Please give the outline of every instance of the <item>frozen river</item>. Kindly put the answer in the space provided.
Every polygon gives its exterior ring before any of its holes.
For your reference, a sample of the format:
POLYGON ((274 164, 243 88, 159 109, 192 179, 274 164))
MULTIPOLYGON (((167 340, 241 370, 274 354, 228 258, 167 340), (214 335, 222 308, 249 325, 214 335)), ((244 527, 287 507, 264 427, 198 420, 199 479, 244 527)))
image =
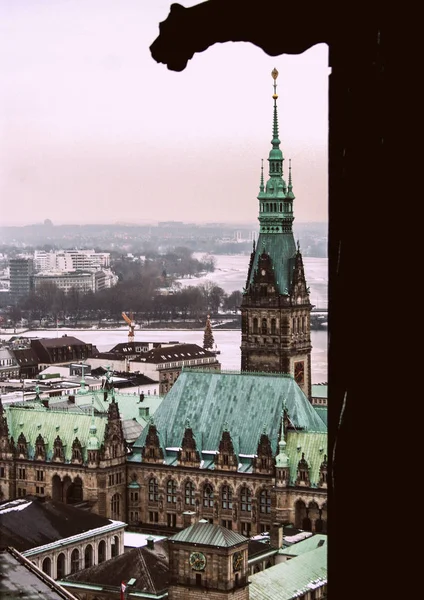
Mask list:
MULTIPOLYGON (((245 285, 246 281, 250 255, 214 255, 216 263, 215 271, 207 274, 201 277, 188 278, 179 280, 182 286, 199 285, 208 282, 219 285, 228 295, 234 291, 241 291, 245 285)), ((304 257, 303 259, 307 284, 310 288, 310 297, 312 304, 320 308, 327 308, 328 268, 328 259, 324 258, 304 257)), ((205 255, 199 253, 193 253, 194 258, 200 258, 205 255)))
MULTIPOLYGON (((242 291, 246 280, 249 259, 249 255, 215 255, 216 263, 215 271, 199 278, 193 278, 180 280, 181 286, 203 284, 208 281, 219 285, 228 294, 236 290, 242 291)), ((27 337, 51 337, 60 336, 65 334, 72 335, 88 343, 92 343, 101 351, 107 351, 117 344, 127 341, 127 327, 115 330, 86 330, 61 329, 57 332, 53 330, 39 330, 22 333, 27 337)), ((315 258, 305 257, 304 262, 307 283, 311 291, 311 303, 321 308, 327 307, 328 261, 324 258, 315 258)), ((240 330, 214 330, 214 340, 221 353, 219 357, 223 370, 240 371, 241 355, 240 349, 241 337, 240 330)), ((177 341, 183 343, 195 343, 202 346, 203 342, 203 330, 179 330, 171 329, 167 330, 145 329, 136 326, 135 339, 141 341, 162 342, 177 341)), ((311 331, 312 345, 312 383, 318 383, 327 381, 327 330, 311 331)), ((9 331, 7 335, 0 335, 0 339, 8 340, 13 333, 9 331)))

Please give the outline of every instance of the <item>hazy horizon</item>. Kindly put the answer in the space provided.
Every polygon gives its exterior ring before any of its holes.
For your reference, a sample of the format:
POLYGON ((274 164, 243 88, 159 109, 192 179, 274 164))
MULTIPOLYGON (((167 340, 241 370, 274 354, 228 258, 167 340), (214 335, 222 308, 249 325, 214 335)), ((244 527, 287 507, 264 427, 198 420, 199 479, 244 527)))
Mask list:
MULTIPOLYGON (((287 180, 288 158, 292 159, 295 222, 328 222, 328 47, 321 43, 299 56, 268 57, 260 48, 248 43, 216 44, 203 53, 196 54, 182 73, 171 72, 151 58, 149 47, 158 34, 159 22, 166 19, 172 1, 159 0, 38 0, 6 0, 0 4, 0 63, 2 74, 0 85, 0 226, 36 225, 49 218, 54 225, 109 224, 152 224, 159 221, 182 221, 186 223, 257 223, 261 158, 266 165, 272 134, 272 68, 278 68, 279 135, 284 156, 284 176, 287 180)), ((188 7, 199 2, 190 0, 182 3, 188 7)))

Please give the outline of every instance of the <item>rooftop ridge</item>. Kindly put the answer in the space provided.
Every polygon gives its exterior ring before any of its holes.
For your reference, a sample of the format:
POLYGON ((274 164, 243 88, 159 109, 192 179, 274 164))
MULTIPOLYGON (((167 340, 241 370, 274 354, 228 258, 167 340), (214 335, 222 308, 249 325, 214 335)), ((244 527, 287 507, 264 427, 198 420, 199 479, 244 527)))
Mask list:
POLYGON ((191 372, 206 373, 210 375, 232 375, 255 376, 276 377, 276 376, 295 380, 292 375, 288 373, 283 373, 276 371, 271 372, 255 371, 249 371, 227 370, 222 370, 218 372, 217 371, 213 372, 209 369, 193 366, 183 366, 181 371, 187 372, 191 372))

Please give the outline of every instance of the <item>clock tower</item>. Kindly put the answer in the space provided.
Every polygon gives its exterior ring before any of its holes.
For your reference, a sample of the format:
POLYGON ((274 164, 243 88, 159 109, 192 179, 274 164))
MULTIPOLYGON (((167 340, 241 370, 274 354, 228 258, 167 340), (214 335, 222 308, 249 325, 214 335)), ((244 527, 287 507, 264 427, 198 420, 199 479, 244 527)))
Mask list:
POLYGON ((168 591, 168 600, 196 600, 200 597, 210 597, 216 600, 222 600, 230 598, 234 600, 248 600, 249 596, 248 585, 248 538, 219 525, 214 525, 205 520, 200 521, 181 531, 168 539, 170 580, 168 591))
POLYGON ((295 198, 292 184, 291 163, 289 167, 288 182, 283 179, 283 154, 280 148, 278 125, 276 82, 278 71, 274 68, 272 75, 274 82, 274 103, 272 148, 269 153, 269 177, 265 186, 262 164, 259 196, 259 219, 260 228, 257 244, 253 243, 246 283, 243 293, 241 308, 242 321, 241 366, 242 371, 287 373, 294 378, 307 397, 311 399, 311 356, 310 313, 312 308, 306 283, 302 256, 299 245, 295 243, 292 227, 294 216, 293 206, 295 198))

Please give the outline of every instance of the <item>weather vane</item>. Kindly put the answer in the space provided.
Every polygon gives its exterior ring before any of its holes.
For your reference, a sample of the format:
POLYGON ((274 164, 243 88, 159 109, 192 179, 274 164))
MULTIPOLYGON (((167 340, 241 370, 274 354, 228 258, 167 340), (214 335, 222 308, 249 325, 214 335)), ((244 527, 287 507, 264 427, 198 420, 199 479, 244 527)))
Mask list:
POLYGON ((276 92, 276 80, 279 74, 277 69, 275 68, 274 68, 271 73, 272 76, 274 80, 274 85, 273 83, 274 89, 273 99, 277 99, 278 97, 277 93, 276 92))

